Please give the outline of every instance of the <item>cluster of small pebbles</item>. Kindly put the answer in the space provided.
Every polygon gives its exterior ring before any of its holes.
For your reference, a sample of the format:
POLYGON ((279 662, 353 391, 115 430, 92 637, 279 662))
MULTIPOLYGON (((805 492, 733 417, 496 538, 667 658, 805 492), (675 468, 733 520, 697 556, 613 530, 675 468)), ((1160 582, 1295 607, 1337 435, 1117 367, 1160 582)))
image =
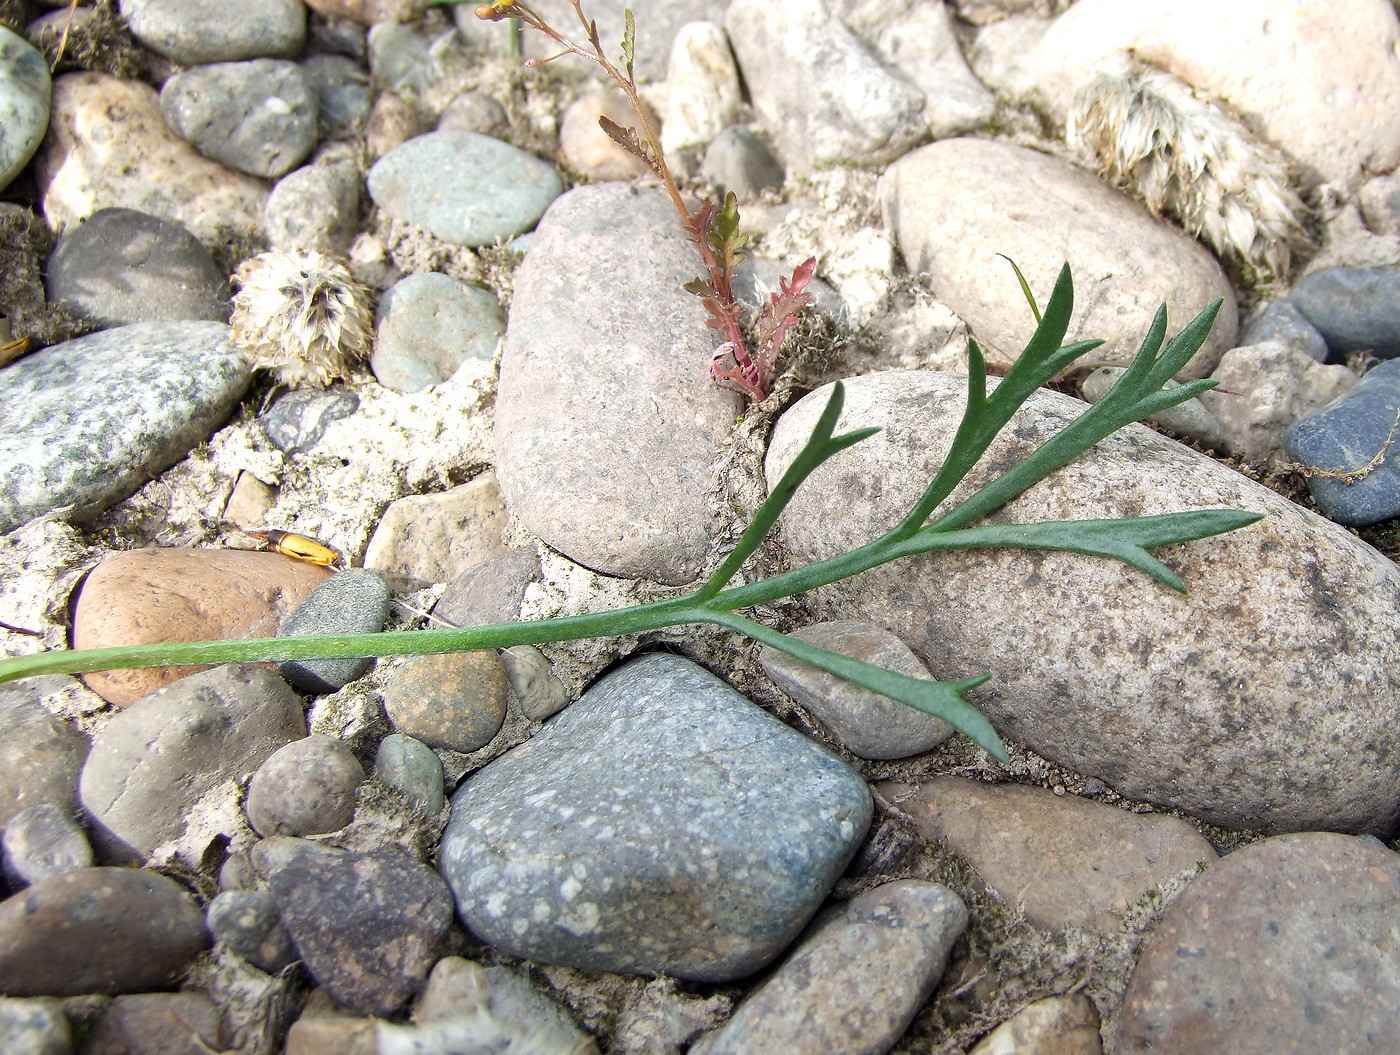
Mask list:
MULTIPOLYGON (((560 59, 540 36, 413 0, 100 0, 92 6, 18 0, 0 6, 0 636, 5 655, 139 643, 404 630, 569 615, 674 596, 701 580, 802 447, 838 378, 847 382, 841 428, 882 428, 811 475, 746 573, 751 578, 852 550, 898 522, 945 458, 964 403, 967 338, 1004 371, 1036 325, 1007 256, 1042 303, 1067 259, 1078 299, 1069 339, 1104 339, 1083 367, 1029 400, 992 459, 1009 464, 1103 397, 1165 303, 1171 333, 1218 300, 1215 329, 1180 378, 1215 378, 1218 388, 1104 441, 1000 511, 1012 523, 1231 507, 1264 515, 1250 528, 1159 552, 1191 591, 1181 597, 1127 566, 1073 554, 994 549, 905 559, 757 613, 797 638, 919 678, 993 677, 971 696, 1011 749, 1003 766, 941 722, 727 633, 686 627, 637 637, 392 659, 146 668, 33 678, 0 686, 0 1051, 52 1055, 571 1053, 1109 1055, 1400 1051, 1400 857, 1386 844, 1400 825, 1400 571, 1388 555, 1400 504, 1400 20, 1389 0, 1143 4, 1130 0, 675 0, 636 11, 636 78, 668 161, 688 193, 737 196, 750 246, 734 288, 753 307, 809 256, 819 276, 775 395, 753 408, 705 375, 717 338, 694 296, 695 250, 648 168, 598 126, 636 123, 623 97, 582 60, 560 59), (1066 128, 1078 87, 1122 53, 1171 74, 1288 162, 1306 214, 1289 275, 1272 279, 1144 206, 1142 187, 1111 185, 1066 128), (338 347, 330 386, 280 383, 245 348, 338 347)), ((624 34, 622 0, 584 0, 610 57, 624 34)), ((1267 227, 1233 199, 1215 204, 1244 245, 1267 227)), ((577 38, 571 0, 537 0, 544 17, 577 38)), ((1224 181, 1228 158, 1200 157, 1201 178, 1224 181)))

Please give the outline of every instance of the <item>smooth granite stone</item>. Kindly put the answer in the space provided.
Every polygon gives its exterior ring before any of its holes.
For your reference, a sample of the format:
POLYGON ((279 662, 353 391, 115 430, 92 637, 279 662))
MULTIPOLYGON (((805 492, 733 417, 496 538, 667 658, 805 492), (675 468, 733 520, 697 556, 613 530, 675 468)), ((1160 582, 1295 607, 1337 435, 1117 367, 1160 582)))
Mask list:
POLYGON ((440 875, 395 845, 364 852, 347 851, 300 839, 279 837, 260 841, 252 850, 253 866, 270 887, 286 927, 307 971, 340 1005, 357 1014, 390 1015, 398 1011, 423 982, 437 958, 452 923, 452 898, 440 875))
POLYGON ((319 443, 331 423, 351 416, 358 410, 360 402, 358 394, 348 387, 337 386, 326 390, 295 390, 279 398, 260 419, 273 443, 288 455, 306 453, 319 443))
MULTIPOLYGON (((391 598, 383 576, 374 570, 350 568, 338 573, 316 589, 282 621, 276 636, 289 637, 334 634, 374 633, 382 630, 388 618, 391 598)), ((373 661, 368 658, 295 660, 279 663, 279 670, 292 684, 306 692, 322 694, 336 691, 363 674, 373 661)))
POLYGON ((870 822, 872 806, 866 784, 854 771, 683 657, 661 653, 642 656, 604 677, 532 739, 473 774, 452 798, 452 817, 440 846, 439 866, 454 891, 459 917, 478 938, 520 957, 596 971, 665 975, 695 981, 728 981, 747 976, 771 961, 796 937, 856 851, 870 822))
POLYGON ((4 189, 24 168, 37 150, 48 128, 52 87, 48 64, 38 50, 10 29, 0 26, 0 190, 4 189))
POLYGON ((139 322, 189 320, 227 322, 231 309, 227 279, 203 244, 183 225, 125 208, 101 209, 75 227, 64 231, 49 257, 45 276, 49 302, 62 302, 79 316, 108 328, 139 322))
POLYGON ((406 393, 416 392, 448 380, 467 359, 492 360, 505 326, 505 316, 495 295, 439 272, 408 275, 384 293, 376 310, 376 342, 369 364, 379 382, 394 391, 406 393))
POLYGON ((1394 435, 1400 402, 1400 363, 1388 361, 1367 372, 1355 386, 1330 404, 1296 421, 1284 434, 1284 447, 1292 460, 1328 472, 1353 476, 1310 474, 1306 479, 1313 499, 1328 517, 1347 526, 1365 526, 1400 515, 1400 461, 1394 449, 1394 435))
POLYGON ((137 992, 174 987, 182 971, 206 945, 201 912, 187 891, 166 876, 142 869, 104 867, 77 869, 45 880, 0 903, 0 992, 14 996, 73 996, 85 994, 137 992))
POLYGON ((229 416, 251 381, 247 358, 228 341, 229 327, 219 322, 143 322, 100 332, 37 351, 5 368, 0 389, 0 419, 5 422, 0 444, 0 532, 7 532, 31 519, 69 504, 80 514, 95 513, 131 494, 203 441, 229 416))
POLYGON ((211 64, 190 69, 168 78, 160 93, 160 107, 171 127, 204 155, 252 176, 277 179, 299 165, 311 152, 317 141, 319 100, 300 67, 293 62, 261 58, 246 62, 211 64))
POLYGON ((1318 362, 1325 362, 1329 356, 1327 342, 1292 300, 1285 296, 1270 301, 1242 327, 1238 340, 1239 346, 1252 346, 1268 341, 1276 341, 1289 346, 1318 362))
POLYGON ((234 18, 225 0, 119 0, 119 12, 135 37, 152 50, 186 66, 261 58, 293 58, 301 49, 306 37, 307 10, 299 0, 242 0, 234 18))
POLYGON ((425 228, 441 241, 473 247, 505 241, 532 228, 553 200, 564 191, 560 176, 552 164, 500 140, 467 132, 439 131, 417 136, 383 156, 368 173, 368 190, 377 205, 393 219, 425 228))
POLYGON ((1298 309, 1322 335, 1333 357, 1340 357, 1350 352, 1365 350, 1380 358, 1389 359, 1400 356, 1400 269, 1335 267, 1314 272, 1299 280, 1290 297, 1298 309))

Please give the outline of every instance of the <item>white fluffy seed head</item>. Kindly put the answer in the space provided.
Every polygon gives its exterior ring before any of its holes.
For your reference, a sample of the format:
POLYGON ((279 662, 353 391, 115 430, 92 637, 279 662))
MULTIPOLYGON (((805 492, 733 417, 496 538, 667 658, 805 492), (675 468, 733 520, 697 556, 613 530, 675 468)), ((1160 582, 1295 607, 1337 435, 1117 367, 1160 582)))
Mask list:
POLYGON ((271 371, 279 381, 291 387, 325 387, 336 379, 349 377, 354 367, 369 355, 373 333, 367 290, 356 281, 344 264, 320 252, 274 251, 255 256, 241 264, 232 279, 241 288, 233 300, 231 341, 247 354, 254 367, 271 371))
POLYGON ((1121 52, 1099 66, 1077 92, 1070 116, 1067 137, 1071 146, 1091 154, 1104 177, 1139 197, 1155 215, 1168 214, 1226 259, 1252 269, 1263 282, 1287 276, 1293 253, 1311 245, 1305 226, 1309 209, 1290 186, 1288 161, 1281 152, 1261 140, 1214 101, 1176 77, 1121 52))

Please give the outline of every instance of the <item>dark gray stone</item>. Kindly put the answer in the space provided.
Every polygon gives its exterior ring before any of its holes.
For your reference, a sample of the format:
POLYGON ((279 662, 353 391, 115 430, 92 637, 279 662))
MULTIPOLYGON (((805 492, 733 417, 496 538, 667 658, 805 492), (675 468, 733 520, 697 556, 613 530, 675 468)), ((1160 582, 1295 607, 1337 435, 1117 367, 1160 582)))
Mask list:
MULTIPOLYGON (((373 570, 352 568, 338 573, 316 589, 281 622, 277 637, 310 636, 320 634, 374 633, 383 629, 389 613, 390 595, 382 575, 373 570)), ((334 692, 364 674, 372 661, 367 658, 285 661, 279 665, 282 675, 303 691, 318 694, 334 692)))
POLYGON ((232 1031, 225 1031, 222 1010, 203 992, 178 992, 174 993, 137 993, 118 997, 110 1003, 86 1035, 81 1055, 205 1055, 235 1050, 232 1031))
POLYGON ((204 155, 252 176, 278 178, 299 165, 311 152, 317 143, 319 100, 299 65, 286 60, 258 59, 246 62, 222 63, 196 67, 170 77, 161 89, 160 107, 171 128, 204 155))
POLYGON ((1312 498, 1329 518, 1349 526, 1365 526, 1400 515, 1400 459, 1395 455, 1393 430, 1400 407, 1400 362, 1389 361, 1376 366, 1345 394, 1321 409, 1296 421, 1284 434, 1284 444, 1290 458, 1305 465, 1330 472, 1355 474, 1375 462, 1377 455, 1384 455, 1370 472, 1350 478, 1312 474, 1306 478, 1312 498))
POLYGON ((280 837, 259 842, 252 851, 253 866, 269 884, 292 940, 308 972, 338 1003, 359 1015, 394 1014, 420 986, 437 958, 452 921, 452 897, 439 875, 394 846, 363 853, 324 847, 310 841, 280 837))
POLYGON ((359 407, 359 396, 351 389, 338 386, 327 390, 295 390, 279 398, 261 419, 271 441, 287 454, 305 453, 315 447, 323 437, 328 426, 333 422, 353 415, 359 407))
POLYGON ((85 834, 68 809, 49 803, 41 803, 22 810, 4 827, 3 842, 5 858, 4 867, 6 878, 15 886, 29 885, 54 875, 94 865, 93 852, 85 834))
POLYGON ((704 178, 714 185, 721 200, 731 190, 740 201, 757 198, 764 190, 781 188, 785 177, 783 167, 761 139, 746 126, 734 125, 723 130, 710 144, 706 150, 701 170, 704 178))
POLYGON ((229 327, 219 322, 143 322, 96 333, 38 351, 6 367, 0 393, 0 502, 0 534, 64 505, 76 505, 78 515, 95 513, 129 495, 184 456, 227 418, 251 382, 247 358, 228 342, 229 327))
POLYGON ((316 54, 303 59, 300 65, 319 102, 318 113, 322 138, 336 140, 347 139, 360 134, 369 116, 373 101, 367 73, 359 63, 346 55, 316 54))
POLYGON ((46 283, 49 301, 65 303, 76 315, 105 327, 161 320, 199 320, 227 322, 231 309, 227 280, 209 252, 184 225, 122 207, 100 210, 61 236, 47 262, 46 283))
POLYGON ((653 653, 607 675, 528 742, 476 772, 453 797, 451 820, 440 847, 439 866, 453 888, 460 918, 479 938, 519 956, 588 970, 667 975, 689 980, 726 981, 746 976, 774 959, 803 928, 856 850, 872 818, 869 792, 858 774, 691 662, 675 655, 653 653))
POLYGON ((401 393, 417 392, 447 380, 469 359, 489 360, 494 357, 498 342, 505 328, 505 317, 493 293, 439 273, 423 273, 406 276, 382 295, 376 313, 376 342, 369 364, 380 384, 401 393))
POLYGON ((1339 357, 1353 351, 1368 351, 1380 358, 1390 359, 1400 356, 1400 270, 1373 268, 1334 267, 1314 272, 1298 282, 1290 296, 1299 310, 1324 337, 1332 356, 1339 357))
POLYGON ((212 937, 262 971, 276 973, 295 961, 297 957, 272 895, 264 889, 227 890, 216 896, 206 908, 206 924, 212 937))
POLYGON ((0 826, 8 825, 14 817, 32 806, 50 804, 69 811, 74 809, 77 778, 89 750, 88 737, 52 715, 37 702, 37 691, 22 683, 0 687, 0 826))
POLYGON ((119 0, 119 11, 135 37, 151 49, 182 64, 193 65, 269 57, 281 58, 296 56, 305 41, 307 12, 300 0, 248 0, 238 6, 235 18, 224 0, 119 0))
POLYGON ((1269 302, 1244 326, 1237 343, 1242 347, 1252 346, 1269 341, 1278 341, 1299 351, 1318 362, 1326 362, 1328 355, 1327 342, 1292 300, 1282 296, 1269 302))

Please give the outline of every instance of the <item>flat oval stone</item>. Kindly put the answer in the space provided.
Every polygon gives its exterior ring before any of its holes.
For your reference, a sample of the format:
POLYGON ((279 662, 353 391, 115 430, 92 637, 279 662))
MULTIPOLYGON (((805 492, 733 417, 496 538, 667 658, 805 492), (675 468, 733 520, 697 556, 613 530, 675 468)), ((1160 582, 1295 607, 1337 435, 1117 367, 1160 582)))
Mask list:
POLYGON ((143 322, 99 332, 35 352, 6 367, 0 393, 0 418, 7 424, 0 438, 0 533, 66 505, 76 506, 78 514, 97 512, 128 496, 185 455, 227 419, 251 381, 247 358, 228 341, 229 327, 219 322, 143 322))
POLYGON ((231 17, 222 0, 119 0, 119 11, 135 37, 152 50, 185 65, 253 59, 263 57, 293 57, 300 51, 306 35, 306 9, 298 0, 247 0, 239 5, 237 18, 231 17))
POLYGON ((148 870, 104 867, 77 869, 45 880, 0 903, 0 992, 15 996, 73 996, 95 993, 110 994, 172 988, 183 970, 206 945, 202 916, 193 899, 175 881, 148 870))
POLYGON ((396 668, 383 688, 384 711, 396 731, 407 734, 428 745, 463 752, 472 752, 486 745, 500 729, 507 713, 507 681, 503 666, 494 650, 409 656, 396 668))
MULTIPOLYGON (((894 562, 817 592, 817 609, 826 617, 856 616, 894 627, 940 679, 991 672, 994 680, 971 697, 1003 734, 1080 773, 1098 777, 1127 796, 1176 807, 1225 827, 1390 832, 1400 813, 1400 646, 1394 628, 1400 601, 1400 568, 1338 526, 1175 442, 1134 424, 1107 439, 993 515, 997 523, 1123 517, 1214 507, 1261 511, 1266 519, 1246 529, 1161 552, 1191 590, 1185 598, 1119 562, 1074 554, 1002 549, 918 556, 894 562)), ((865 544, 896 524, 923 492, 946 454, 966 398, 966 380, 942 373, 871 374, 850 380, 839 430, 878 425, 884 430, 819 467, 781 518, 784 542, 792 561, 820 560, 865 544)), ((1076 400, 1043 390, 1035 394, 989 451, 989 465, 1004 466, 1030 453, 1084 407, 1076 400)), ((771 487, 805 441, 830 392, 824 388, 804 398, 776 424, 766 467, 771 487)), ((972 471, 954 498, 991 479, 990 468, 972 471)))
POLYGON ((0 190, 7 186, 29 162, 43 138, 49 123, 52 84, 47 63, 39 51, 10 29, 0 26, 0 130, 0 190))
POLYGON ((454 891, 459 917, 481 939, 521 957, 585 969, 717 981, 742 978, 772 960, 801 930, 855 852, 871 820, 870 794, 858 774, 688 660, 669 654, 652 654, 631 662, 600 680, 534 738, 475 773, 452 797, 452 817, 440 847, 439 866, 454 891))
MULTIPOLYGON (((388 618, 391 598, 383 576, 370 568, 351 568, 337 573, 321 583, 286 615, 277 631, 279 637, 369 633, 382 631, 388 618)), ((279 670, 294 685, 306 692, 322 694, 336 691, 365 673, 373 661, 368 658, 293 660, 278 663, 279 670)))
POLYGON ((368 190, 377 205, 395 219, 425 228, 441 241, 475 247, 506 240, 531 229, 564 187, 555 166, 500 140, 468 132, 440 131, 417 136, 383 156, 368 172, 368 190))

